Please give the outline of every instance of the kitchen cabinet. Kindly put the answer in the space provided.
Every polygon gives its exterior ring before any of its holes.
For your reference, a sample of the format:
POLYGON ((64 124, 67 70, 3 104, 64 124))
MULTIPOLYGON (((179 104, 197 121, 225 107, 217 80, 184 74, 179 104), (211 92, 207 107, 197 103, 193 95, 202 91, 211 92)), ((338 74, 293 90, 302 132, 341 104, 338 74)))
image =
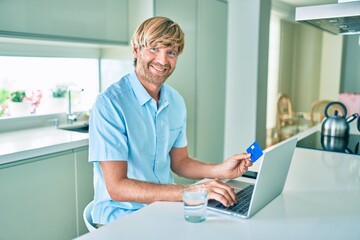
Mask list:
POLYGON ((343 47, 342 66, 341 70, 341 74, 340 93, 360 93, 360 67, 359 69, 360 61, 360 46, 359 48, 360 42, 358 35, 344 35, 343 47))
POLYGON ((86 232, 86 229, 82 222, 82 212, 86 204, 93 198, 92 181, 92 170, 91 165, 87 161, 87 147, 74 149, 6 164, 0 165, 0 190, 1 194, 0 203, 0 222, 1 230, 0 239, 71 239, 86 232))
POLYGON ((218 163, 223 161, 224 153, 225 108, 226 67, 227 37, 227 2, 216 0, 198 0, 198 8, 197 59, 197 87, 196 91, 197 99, 196 104, 197 108, 196 113, 196 156, 201 159, 207 160, 214 163, 218 163))
POLYGON ((91 1, 83 0, 78 0, 74 1, 70 0, 55 1, 41 0, 7 0, 5 1, 0 1, 0 35, 13 37, 28 38, 63 41, 99 43, 108 44, 128 44, 128 0, 95 0, 91 1))
POLYGON ((79 148, 74 150, 75 163, 75 167, 76 191, 77 196, 76 196, 78 208, 77 209, 77 222, 79 229, 78 235, 82 235, 88 231, 82 217, 83 211, 85 207, 89 202, 93 200, 94 193, 93 190, 93 164, 88 162, 88 147, 79 148))
POLYGON ((155 15, 167 16, 177 22, 182 28, 185 34, 185 48, 183 54, 179 56, 177 67, 172 76, 169 78, 168 83, 178 90, 184 98, 187 105, 188 117, 187 127, 188 145, 190 154, 195 157, 206 161, 215 163, 223 161, 224 143, 225 105, 226 65, 227 37, 227 22, 228 6, 226 1, 212 0, 186 0, 182 1, 172 0, 155 0, 155 15))

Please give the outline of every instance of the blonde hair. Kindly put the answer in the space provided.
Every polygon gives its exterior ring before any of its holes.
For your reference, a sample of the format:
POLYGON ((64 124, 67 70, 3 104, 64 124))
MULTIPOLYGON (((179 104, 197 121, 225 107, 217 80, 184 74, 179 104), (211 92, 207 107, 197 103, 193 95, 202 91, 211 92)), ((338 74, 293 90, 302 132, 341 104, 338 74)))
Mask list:
POLYGON ((178 47, 177 51, 178 55, 182 53, 184 48, 184 34, 179 25, 170 19, 165 17, 158 16, 147 19, 139 25, 131 39, 131 43, 134 48, 136 46, 140 48, 143 47, 156 47, 160 46, 171 47, 178 47))

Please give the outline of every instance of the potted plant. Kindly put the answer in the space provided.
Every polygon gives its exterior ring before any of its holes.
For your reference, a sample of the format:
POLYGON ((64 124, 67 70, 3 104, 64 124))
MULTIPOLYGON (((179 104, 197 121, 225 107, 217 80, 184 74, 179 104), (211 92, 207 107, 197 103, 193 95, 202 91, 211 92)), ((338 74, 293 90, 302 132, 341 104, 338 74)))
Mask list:
POLYGON ((65 98, 67 93, 68 87, 65 85, 58 85, 53 89, 52 90, 52 94, 53 98, 65 98))
POLYGON ((68 86, 63 84, 58 84, 53 88, 49 91, 44 94, 40 104, 39 103, 39 108, 37 112, 38 113, 42 114, 47 113, 45 114, 52 113, 65 113, 67 110, 67 98, 66 98, 68 90, 68 86))
POLYGON ((14 102, 22 102, 23 100, 26 96, 26 95, 25 91, 14 91, 16 92, 12 92, 11 95, 11 101, 14 102))
POLYGON ((68 90, 68 86, 67 85, 59 84, 60 85, 56 85, 54 89, 52 89, 52 99, 51 104, 54 112, 58 112, 62 113, 67 111, 67 100, 66 98, 68 90))
POLYGON ((10 93, 10 98, 8 102, 9 112, 10 112, 10 116, 20 116, 27 115, 31 113, 31 100, 26 97, 26 92, 22 90, 18 90, 10 93))

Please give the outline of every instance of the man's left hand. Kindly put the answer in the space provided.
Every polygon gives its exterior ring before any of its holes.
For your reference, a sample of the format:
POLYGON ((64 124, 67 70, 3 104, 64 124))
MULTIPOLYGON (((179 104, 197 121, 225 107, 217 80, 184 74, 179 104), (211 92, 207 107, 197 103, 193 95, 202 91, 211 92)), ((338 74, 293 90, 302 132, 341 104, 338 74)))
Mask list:
POLYGON ((234 155, 226 160, 222 163, 218 165, 218 167, 219 175, 223 178, 231 179, 239 177, 243 175, 248 169, 248 167, 252 166, 252 163, 250 159, 251 154, 245 153, 240 153, 234 155))

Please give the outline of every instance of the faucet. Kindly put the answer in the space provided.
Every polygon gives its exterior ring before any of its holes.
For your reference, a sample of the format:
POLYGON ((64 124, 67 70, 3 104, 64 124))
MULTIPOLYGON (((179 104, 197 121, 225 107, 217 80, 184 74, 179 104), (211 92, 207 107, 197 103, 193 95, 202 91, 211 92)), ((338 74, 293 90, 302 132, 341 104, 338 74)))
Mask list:
MULTIPOLYGON (((77 118, 79 114, 76 114, 72 112, 72 94, 71 96, 73 90, 68 90, 68 106, 67 123, 69 124, 73 124, 73 122, 77 121, 77 118)), ((78 90, 81 92, 85 90, 83 89, 78 90)))

